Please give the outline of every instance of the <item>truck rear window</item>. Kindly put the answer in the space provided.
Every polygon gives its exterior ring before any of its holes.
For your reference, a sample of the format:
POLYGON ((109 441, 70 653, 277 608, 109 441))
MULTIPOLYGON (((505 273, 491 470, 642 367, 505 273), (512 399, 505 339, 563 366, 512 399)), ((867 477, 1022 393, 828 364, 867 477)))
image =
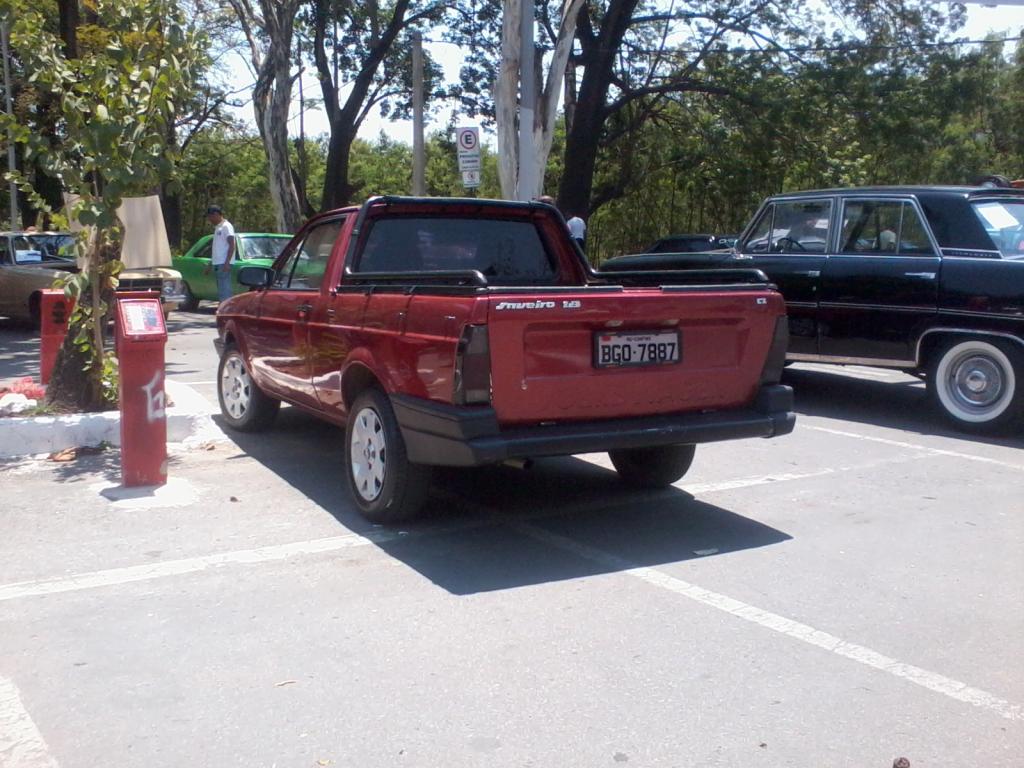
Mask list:
POLYGON ((557 276, 554 262, 532 222, 471 218, 427 217, 388 217, 374 221, 365 241, 355 269, 359 272, 409 273, 454 270, 478 270, 493 284, 552 284, 557 276))

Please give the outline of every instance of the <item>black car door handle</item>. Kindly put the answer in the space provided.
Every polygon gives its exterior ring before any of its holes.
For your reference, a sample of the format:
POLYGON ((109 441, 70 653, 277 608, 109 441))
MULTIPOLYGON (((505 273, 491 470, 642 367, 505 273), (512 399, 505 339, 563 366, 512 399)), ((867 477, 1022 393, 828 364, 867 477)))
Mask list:
POLYGON ((801 276, 814 277, 820 277, 820 270, 807 270, 805 271, 797 271, 792 274, 801 276))
POLYGON ((929 280, 934 280, 936 276, 936 272, 907 272, 909 273, 904 273, 905 277, 922 279, 929 280))

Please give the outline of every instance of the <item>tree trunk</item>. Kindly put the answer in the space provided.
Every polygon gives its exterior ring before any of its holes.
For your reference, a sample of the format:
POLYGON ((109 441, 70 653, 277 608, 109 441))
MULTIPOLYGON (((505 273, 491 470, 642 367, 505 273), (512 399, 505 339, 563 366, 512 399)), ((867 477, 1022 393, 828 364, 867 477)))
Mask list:
POLYGON ((302 223, 302 216, 290 166, 287 125, 290 107, 291 87, 291 69, 288 53, 289 47, 285 47, 283 52, 269 51, 265 65, 270 70, 262 73, 254 89, 253 102, 255 117, 268 162, 268 180, 275 211, 277 228, 281 232, 289 233, 298 231, 302 223))
MULTIPOLYGON (((349 183, 350 151, 356 136, 354 128, 338 125, 332 126, 326 162, 324 190, 322 200, 322 210, 330 210, 348 205, 358 191, 349 183)), ((377 194, 380 190, 370 190, 370 194, 377 194)))
MULTIPOLYGON (((584 70, 572 120, 571 130, 567 133, 564 162, 567 172, 563 175, 558 194, 558 206, 568 216, 577 215, 585 219, 592 213, 590 206, 596 162, 604 125, 608 116, 606 105, 613 74, 614 64, 633 14, 638 4, 638 0, 611 0, 596 35, 589 33, 589 16, 585 31, 582 35, 584 70)), ((581 13, 581 19, 588 12, 584 9, 581 13)))
POLYGON ((495 101, 499 180, 503 198, 512 200, 517 198, 518 170, 518 149, 517 88, 519 76, 520 56, 519 36, 520 32, 521 0, 504 0, 502 21, 501 64, 495 84, 495 101))
POLYGON ((172 185, 164 183, 160 191, 160 201, 169 243, 172 249, 182 251, 183 230, 182 215, 182 200, 180 192, 173 192, 169 191, 172 185))
POLYGON ((59 33, 63 44, 64 54, 67 59, 73 59, 78 58, 77 31, 80 21, 79 0, 58 0, 59 22, 59 33))

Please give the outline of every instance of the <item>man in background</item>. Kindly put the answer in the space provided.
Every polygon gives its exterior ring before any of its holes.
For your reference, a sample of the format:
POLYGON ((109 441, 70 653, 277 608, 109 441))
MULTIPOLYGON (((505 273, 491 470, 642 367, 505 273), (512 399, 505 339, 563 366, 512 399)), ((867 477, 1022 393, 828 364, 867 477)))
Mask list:
POLYGON ((223 302, 232 296, 231 273, 231 265, 235 252, 235 241, 233 225, 223 215, 221 207, 216 205, 210 205, 207 210, 208 221, 214 226, 211 257, 211 266, 215 274, 219 301, 223 302))
POLYGON ((585 222, 578 215, 574 215, 566 222, 570 235, 577 243, 582 250, 585 244, 586 228, 585 222))

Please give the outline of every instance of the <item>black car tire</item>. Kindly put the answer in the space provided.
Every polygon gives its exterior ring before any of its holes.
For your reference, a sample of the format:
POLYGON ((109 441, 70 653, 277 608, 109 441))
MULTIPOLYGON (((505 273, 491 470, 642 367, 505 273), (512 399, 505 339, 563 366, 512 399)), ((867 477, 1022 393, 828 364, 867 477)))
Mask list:
POLYGON ((226 346, 218 368, 218 396, 222 416, 228 426, 241 432, 255 432, 269 429, 276 417, 281 405, 281 401, 265 394, 252 379, 241 353, 234 344, 226 346))
POLYGON ((695 445, 689 444, 609 451, 609 456, 622 481, 634 487, 652 489, 668 487, 683 477, 691 466, 695 453, 695 445))
POLYGON ((1024 416, 1024 352, 1020 345, 988 337, 956 337, 942 346, 933 357, 927 373, 926 382, 930 396, 946 418, 964 431, 996 433, 1004 431, 1018 424, 1024 416))
POLYGON ((183 284, 185 300, 181 303, 180 308, 182 311, 193 312, 197 310, 199 306, 199 300, 193 293, 187 282, 183 284))
POLYGON ((402 434, 389 399, 384 392, 376 388, 368 388, 356 397, 350 409, 345 440, 345 467, 352 498, 362 516, 373 523, 392 524, 411 519, 418 514, 428 493, 432 472, 432 467, 412 463, 408 459, 402 434))

